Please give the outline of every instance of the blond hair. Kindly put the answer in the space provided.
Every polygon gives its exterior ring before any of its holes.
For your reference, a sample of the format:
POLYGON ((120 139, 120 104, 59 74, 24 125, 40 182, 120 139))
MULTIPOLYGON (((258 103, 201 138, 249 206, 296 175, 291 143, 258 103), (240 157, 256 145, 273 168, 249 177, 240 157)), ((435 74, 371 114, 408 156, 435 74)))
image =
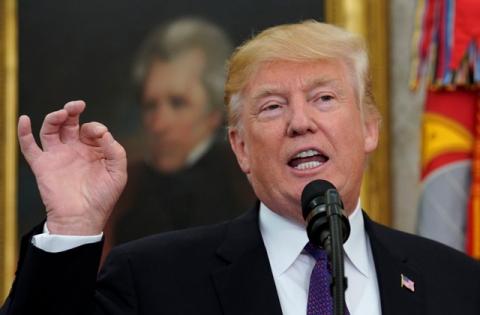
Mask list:
POLYGON ((236 49, 229 62, 224 98, 227 105, 229 126, 237 127, 239 122, 240 108, 242 101, 242 91, 262 63, 277 61, 312 62, 323 60, 342 60, 350 71, 357 99, 363 114, 366 113, 367 117, 380 120, 380 116, 375 104, 372 93, 368 67, 368 57, 364 40, 359 36, 346 31, 338 27, 312 20, 308 20, 300 23, 281 25, 266 29, 236 49))

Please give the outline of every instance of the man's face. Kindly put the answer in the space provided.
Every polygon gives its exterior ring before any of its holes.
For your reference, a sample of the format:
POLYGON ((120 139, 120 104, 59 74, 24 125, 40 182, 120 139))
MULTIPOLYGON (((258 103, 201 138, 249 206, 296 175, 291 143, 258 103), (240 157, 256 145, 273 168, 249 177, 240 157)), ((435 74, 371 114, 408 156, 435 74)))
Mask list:
POLYGON ((300 202, 302 190, 311 181, 317 179, 325 179, 331 182, 338 188, 348 214, 355 208, 359 195, 362 175, 367 154, 376 148, 378 137, 378 122, 368 119, 364 122, 356 99, 352 81, 343 62, 337 61, 323 61, 304 63, 279 61, 263 64, 252 77, 243 92, 242 106, 240 116, 240 128, 231 130, 229 135, 232 146, 243 171, 247 174, 258 197, 271 209, 296 221, 303 222, 300 202))
POLYGON ((149 148, 154 166, 159 170, 165 172, 173 172, 183 167, 189 155, 196 146, 213 133, 216 128, 221 122, 220 112, 208 112, 207 106, 208 98, 205 90, 201 82, 201 77, 205 63, 203 56, 199 51, 191 51, 181 55, 170 61, 157 61, 153 63, 144 85, 142 100, 142 108, 143 124, 147 134, 149 148))

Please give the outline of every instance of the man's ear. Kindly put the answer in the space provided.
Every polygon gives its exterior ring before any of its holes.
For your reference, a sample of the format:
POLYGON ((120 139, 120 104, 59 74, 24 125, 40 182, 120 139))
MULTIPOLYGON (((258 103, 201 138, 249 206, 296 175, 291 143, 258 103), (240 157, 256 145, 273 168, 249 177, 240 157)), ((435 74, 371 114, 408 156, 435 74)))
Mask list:
POLYGON ((244 136, 242 132, 237 128, 229 128, 228 134, 231 147, 243 172, 248 175, 250 172, 249 151, 244 140, 244 136))
POLYGON ((378 119, 372 118, 365 118, 366 120, 364 124, 364 149, 367 154, 372 152, 377 148, 379 139, 379 133, 380 123, 378 119))

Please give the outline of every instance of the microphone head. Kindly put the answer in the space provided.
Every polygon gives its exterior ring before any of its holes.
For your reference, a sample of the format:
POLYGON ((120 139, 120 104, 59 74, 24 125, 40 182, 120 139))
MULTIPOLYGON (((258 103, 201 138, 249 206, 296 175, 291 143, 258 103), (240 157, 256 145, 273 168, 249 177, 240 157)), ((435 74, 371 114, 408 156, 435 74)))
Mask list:
POLYGON ((303 216, 306 222, 307 234, 310 242, 325 249, 330 253, 331 248, 330 244, 331 238, 330 234, 331 230, 331 224, 338 222, 337 228, 340 233, 339 237, 345 242, 348 238, 350 233, 350 227, 348 219, 343 214, 343 205, 338 192, 333 184, 326 180, 314 180, 305 186, 301 198, 303 216))
POLYGON ((321 180, 316 180, 312 181, 304 187, 301 197, 302 213, 305 220, 311 210, 309 206, 312 200, 319 197, 323 198, 328 189, 336 189, 334 185, 330 182, 326 180, 321 180))

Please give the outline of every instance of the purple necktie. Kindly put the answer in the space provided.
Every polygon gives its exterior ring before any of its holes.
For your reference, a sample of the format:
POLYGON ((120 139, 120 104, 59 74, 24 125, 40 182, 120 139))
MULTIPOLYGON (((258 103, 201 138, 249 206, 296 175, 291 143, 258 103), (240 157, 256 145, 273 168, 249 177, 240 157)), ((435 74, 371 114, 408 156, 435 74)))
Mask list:
MULTIPOLYGON (((328 265, 328 258, 326 253, 323 249, 316 247, 310 243, 305 246, 305 250, 317 261, 312 271, 310 279, 309 291, 307 309, 307 315, 333 315, 333 303, 330 286, 332 277, 328 265)), ((345 306, 345 314, 348 315, 349 313, 345 306)))

